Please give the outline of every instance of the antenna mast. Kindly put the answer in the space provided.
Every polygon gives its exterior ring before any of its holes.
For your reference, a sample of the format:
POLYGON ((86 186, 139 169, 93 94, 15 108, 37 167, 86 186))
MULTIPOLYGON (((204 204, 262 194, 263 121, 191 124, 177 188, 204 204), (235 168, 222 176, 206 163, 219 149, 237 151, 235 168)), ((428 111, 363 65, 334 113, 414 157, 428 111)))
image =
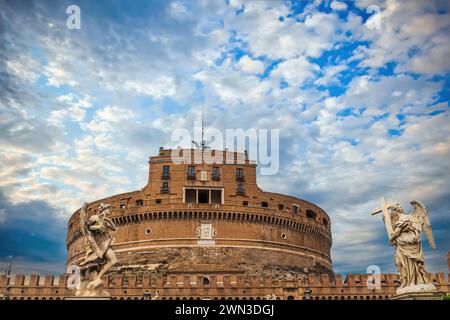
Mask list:
POLYGON ((204 105, 202 105, 202 138, 201 142, 202 154, 206 146, 206 143, 204 139, 204 105))

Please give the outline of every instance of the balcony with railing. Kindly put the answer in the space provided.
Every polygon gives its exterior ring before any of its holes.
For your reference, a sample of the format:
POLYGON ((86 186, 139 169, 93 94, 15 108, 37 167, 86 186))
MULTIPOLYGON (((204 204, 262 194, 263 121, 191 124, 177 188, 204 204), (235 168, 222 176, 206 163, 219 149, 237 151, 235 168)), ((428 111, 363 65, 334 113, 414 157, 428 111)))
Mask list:
POLYGON ((236 189, 236 194, 239 195, 245 195, 245 188, 244 190, 243 186, 239 186, 238 184, 238 187, 236 189))
POLYGON ((170 173, 168 172, 163 172, 161 175, 161 179, 163 180, 167 180, 170 179, 170 173))

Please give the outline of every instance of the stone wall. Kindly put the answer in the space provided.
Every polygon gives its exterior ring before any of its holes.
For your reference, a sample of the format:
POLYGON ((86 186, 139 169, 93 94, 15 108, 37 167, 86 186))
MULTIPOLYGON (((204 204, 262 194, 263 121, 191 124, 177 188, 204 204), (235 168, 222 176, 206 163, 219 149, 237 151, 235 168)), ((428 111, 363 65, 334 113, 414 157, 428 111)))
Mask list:
MULTIPOLYGON (((141 272, 126 272, 119 274, 112 274, 104 278, 104 288, 110 292, 113 299, 143 299, 145 293, 153 297, 158 291, 158 299, 163 300, 217 299, 234 300, 262 300, 274 295, 276 299, 283 300, 305 300, 305 291, 311 290, 311 300, 387 300, 394 294, 400 278, 395 274, 387 274, 381 275, 381 289, 368 289, 367 284, 368 274, 355 274, 349 275, 343 280, 341 275, 336 275, 333 279, 327 274, 296 277, 285 277, 281 278, 261 275, 246 276, 239 274, 178 274, 160 275, 149 272, 143 271, 141 272)), ((66 274, 58 277, 31 275, 30 276, 14 275, 8 280, 5 275, 0 276, 0 291, 2 293, 8 281, 10 285, 10 299, 23 300, 58 300, 73 296, 73 291, 65 287, 68 275, 66 274)), ((440 292, 450 293, 449 273, 428 274, 440 292)))

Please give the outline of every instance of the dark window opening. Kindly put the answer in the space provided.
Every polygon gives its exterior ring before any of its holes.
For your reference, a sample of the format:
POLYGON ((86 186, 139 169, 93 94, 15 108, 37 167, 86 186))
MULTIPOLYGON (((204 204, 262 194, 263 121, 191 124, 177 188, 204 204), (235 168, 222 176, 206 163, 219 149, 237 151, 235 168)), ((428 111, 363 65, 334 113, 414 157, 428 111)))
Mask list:
POLYGON ((279 204, 278 206, 278 210, 284 210, 284 205, 283 204, 279 204))
POLYGON ((162 177, 163 179, 167 179, 170 178, 170 166, 163 166, 162 177))
POLYGON ((244 181, 244 173, 243 168, 236 168, 236 180, 239 181, 244 181))
POLYGON ((243 201, 243 206, 248 206, 249 205, 248 201, 243 201))
POLYGON ((185 192, 185 202, 188 203, 196 203, 196 190, 194 189, 186 189, 185 192))
POLYGON ((323 225, 326 227, 328 227, 328 220, 325 218, 323 218, 323 225))
POLYGON ((211 176, 212 180, 220 180, 220 168, 218 167, 213 167, 212 170, 212 174, 211 176))
POLYGON ((156 204, 160 204, 161 203, 161 199, 156 199, 155 202, 156 204))
POLYGON ((221 204, 222 202, 222 191, 220 190, 211 190, 211 203, 214 204, 221 204))
POLYGON ((306 210, 306 217, 310 219, 316 219, 317 215, 314 211, 310 210, 306 210))
POLYGON ((198 203, 209 203, 209 190, 199 189, 198 192, 198 203))
POLYGON ((222 190, 210 189, 185 189, 185 203, 192 203, 209 204, 207 203, 214 204, 221 204, 222 202, 222 190))
POLYGON ((292 208, 292 212, 295 214, 299 214, 300 209, 299 206, 295 205, 293 205, 292 208))
POLYGON ((136 200, 135 204, 136 202, 136 206, 142 206, 144 203, 145 202, 141 199, 137 199, 139 200, 136 200))
POLYGON ((164 182, 162 183, 161 192, 163 194, 168 194, 169 192, 169 184, 168 182, 164 182))
POLYGON ((187 175, 188 179, 195 179, 196 177, 196 171, 195 166, 188 166, 188 168, 187 175))
POLYGON ((237 187, 236 191, 237 195, 245 195, 245 191, 243 187, 243 184, 239 182, 237 185, 237 187))
POLYGON ((210 283, 209 279, 207 277, 203 277, 203 285, 209 285, 210 283))
POLYGON ((261 204, 262 207, 267 208, 268 208, 268 202, 263 201, 261 204))
POLYGON ((125 209, 126 205, 124 204, 120 204, 120 209, 125 209))

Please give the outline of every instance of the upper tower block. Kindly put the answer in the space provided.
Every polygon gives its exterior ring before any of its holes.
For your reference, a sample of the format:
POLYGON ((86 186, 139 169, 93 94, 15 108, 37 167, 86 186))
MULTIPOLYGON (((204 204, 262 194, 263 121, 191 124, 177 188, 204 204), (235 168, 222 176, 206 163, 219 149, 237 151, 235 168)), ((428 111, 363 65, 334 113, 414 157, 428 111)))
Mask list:
POLYGON ((256 184, 256 162, 249 160, 247 152, 234 152, 202 149, 168 149, 160 148, 158 155, 149 158, 149 179, 145 191, 153 199, 167 203, 177 200, 181 203, 214 204, 222 204, 236 201, 236 197, 251 197, 259 191, 256 184))

